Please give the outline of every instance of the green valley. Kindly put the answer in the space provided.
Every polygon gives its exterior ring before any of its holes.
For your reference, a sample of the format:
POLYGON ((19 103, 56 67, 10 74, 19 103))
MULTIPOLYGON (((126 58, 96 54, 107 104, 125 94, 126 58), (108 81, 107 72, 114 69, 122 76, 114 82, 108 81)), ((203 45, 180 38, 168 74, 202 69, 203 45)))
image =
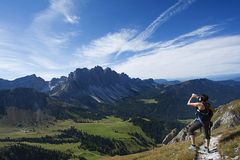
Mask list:
POLYGON ((146 136, 146 135, 141 129, 141 128, 134 125, 131 122, 122 120, 122 119, 110 116, 103 119, 87 123, 78 123, 71 120, 59 120, 55 122, 51 125, 43 128, 35 128, 31 127, 23 129, 16 127, 3 126, 5 125, 1 123, 0 138, 1 143, 0 147, 10 146, 14 144, 24 144, 32 146, 37 146, 49 150, 58 151, 70 154, 73 159, 81 157, 88 159, 98 159, 104 156, 108 156, 112 154, 126 154, 138 152, 146 150, 154 146, 154 143, 152 139, 146 136), (78 131, 85 136, 85 140, 78 137, 73 133, 78 131), (74 132, 70 132, 69 131, 70 135, 64 134, 64 131, 68 131, 72 129, 74 132), (93 146, 99 142, 103 146, 93 146), (110 152, 115 149, 115 152, 110 152), (101 149, 105 147, 105 150, 101 149))

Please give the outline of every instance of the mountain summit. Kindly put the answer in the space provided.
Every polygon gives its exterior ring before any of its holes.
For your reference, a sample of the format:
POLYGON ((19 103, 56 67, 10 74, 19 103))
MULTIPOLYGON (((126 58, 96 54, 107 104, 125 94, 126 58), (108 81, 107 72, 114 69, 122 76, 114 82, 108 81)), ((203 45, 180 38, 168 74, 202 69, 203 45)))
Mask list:
POLYGON ((61 99, 68 100, 72 100, 83 103, 96 102, 105 103, 112 103, 117 101, 124 97, 128 97, 137 93, 145 89, 152 88, 156 85, 152 79, 143 80, 136 78, 131 78, 127 75, 123 73, 120 74, 114 71, 109 68, 104 69, 99 66, 97 66, 91 69, 83 68, 81 69, 79 68, 69 74, 66 80, 53 89, 50 93, 51 96, 57 97, 61 99))

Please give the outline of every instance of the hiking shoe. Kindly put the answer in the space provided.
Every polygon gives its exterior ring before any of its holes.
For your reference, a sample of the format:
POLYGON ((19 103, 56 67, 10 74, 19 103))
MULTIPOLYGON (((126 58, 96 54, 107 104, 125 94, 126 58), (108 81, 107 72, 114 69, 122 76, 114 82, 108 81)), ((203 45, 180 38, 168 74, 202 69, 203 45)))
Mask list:
POLYGON ((190 150, 192 150, 196 151, 197 149, 196 145, 192 145, 191 146, 190 145, 188 149, 190 150))
POLYGON ((206 153, 210 153, 209 150, 210 149, 204 146, 201 146, 199 152, 206 153))

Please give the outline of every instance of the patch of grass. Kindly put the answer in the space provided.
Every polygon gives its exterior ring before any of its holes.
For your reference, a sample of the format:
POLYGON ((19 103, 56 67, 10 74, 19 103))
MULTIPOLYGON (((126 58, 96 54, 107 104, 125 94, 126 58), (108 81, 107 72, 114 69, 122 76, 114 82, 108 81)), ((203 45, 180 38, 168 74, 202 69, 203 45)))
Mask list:
POLYGON ((158 101, 155 99, 142 99, 138 100, 145 103, 143 104, 158 104, 158 101))
POLYGON ((1 142, 0 144, 0 148, 1 148, 12 145, 14 143, 10 142, 1 142))
POLYGON ((177 121, 185 125, 187 125, 194 120, 192 119, 184 119, 182 120, 181 119, 177 120, 177 121))
MULTIPOLYGON (((163 145, 159 147, 153 149, 149 151, 133 154, 125 156, 116 156, 108 158, 103 158, 103 160, 191 160, 195 158, 196 157, 196 153, 197 152, 188 150, 190 143, 189 141, 183 141, 185 142, 180 142, 173 144, 163 145)), ((202 143, 203 136, 198 136, 196 139, 196 143, 199 147, 202 143)))
POLYGON ((226 156, 234 158, 235 156, 239 156, 240 154, 240 129, 239 127, 237 128, 230 129, 224 132, 223 133, 219 143, 219 151, 222 156, 226 156), (237 150, 239 151, 236 151, 237 150))
POLYGON ((50 136, 53 135, 60 134, 59 130, 61 130, 69 128, 73 126, 78 129, 93 135, 97 135, 108 138, 122 139, 131 138, 129 134, 130 132, 135 133, 133 132, 137 132, 144 136, 144 138, 150 140, 139 127, 133 125, 131 122, 125 121, 119 118, 113 117, 112 118, 111 116, 104 119, 90 123, 77 123, 71 120, 57 121, 54 125, 47 127, 39 129, 40 128, 21 128, 6 126, 1 124, 0 127, 0 137, 3 138, 9 137, 13 138, 30 137, 40 137, 48 135, 50 136), (128 129, 131 128, 131 130, 128 129))
POLYGON ((188 150, 189 142, 182 142, 174 144, 166 145, 165 145, 161 147, 153 149, 153 150, 131 155, 125 156, 117 156, 109 158, 103 159, 106 160, 192 160, 196 155, 196 153, 188 150))

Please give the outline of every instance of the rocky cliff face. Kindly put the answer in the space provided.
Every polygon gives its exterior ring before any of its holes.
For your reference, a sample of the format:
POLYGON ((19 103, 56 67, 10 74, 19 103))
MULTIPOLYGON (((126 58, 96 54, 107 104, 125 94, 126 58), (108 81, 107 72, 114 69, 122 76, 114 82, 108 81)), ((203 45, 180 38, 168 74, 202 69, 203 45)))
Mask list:
POLYGON ((57 97, 61 99, 68 100, 72 100, 87 104, 94 102, 101 103, 112 103, 129 96, 134 95, 139 92, 147 88, 154 87, 154 83, 153 80, 145 80, 145 81, 138 79, 132 79, 127 75, 123 73, 119 74, 109 68, 104 69, 98 66, 89 70, 86 68, 81 69, 77 69, 73 72, 71 72, 66 80, 57 87, 53 89, 50 93, 51 96, 57 97))
POLYGON ((214 122, 213 125, 213 129, 222 128, 230 128, 235 127, 239 125, 240 125, 240 100, 236 100, 224 105, 220 106, 216 113, 215 114, 213 118, 214 122))
POLYGON ((61 87, 61 84, 65 83, 67 79, 67 77, 63 76, 59 77, 61 78, 52 78, 51 82, 50 80, 49 83, 49 90, 53 90, 59 87, 60 85, 61 87))
POLYGON ((178 131, 176 128, 174 129, 166 136, 162 142, 162 144, 168 144, 173 138, 177 136, 178 132, 178 131))
POLYGON ((188 129, 192 123, 191 123, 185 127, 179 132, 176 134, 176 136, 171 139, 170 138, 168 144, 170 144, 178 142, 184 141, 189 139, 188 130, 188 129))

